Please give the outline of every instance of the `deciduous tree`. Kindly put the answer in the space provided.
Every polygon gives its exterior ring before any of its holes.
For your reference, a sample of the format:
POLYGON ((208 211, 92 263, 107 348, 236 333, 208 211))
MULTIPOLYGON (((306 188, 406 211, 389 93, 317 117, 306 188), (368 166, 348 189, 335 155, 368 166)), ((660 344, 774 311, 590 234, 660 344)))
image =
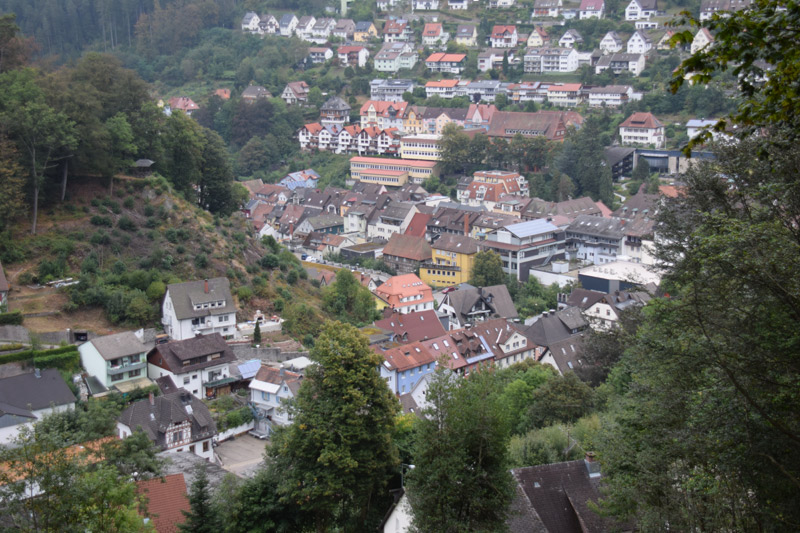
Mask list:
POLYGON ((472 271, 470 274, 470 283, 477 287, 484 287, 503 284, 506 277, 502 269, 502 262, 500 256, 492 250, 484 250, 476 254, 473 265, 472 271))

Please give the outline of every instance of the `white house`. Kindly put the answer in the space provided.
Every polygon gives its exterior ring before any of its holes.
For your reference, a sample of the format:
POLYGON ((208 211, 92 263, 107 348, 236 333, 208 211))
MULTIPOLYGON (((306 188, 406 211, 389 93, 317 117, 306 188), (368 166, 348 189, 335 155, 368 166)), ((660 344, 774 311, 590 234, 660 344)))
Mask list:
POLYGON ((611 54, 619 52, 623 49, 623 41, 616 31, 609 31, 599 43, 599 49, 605 54, 611 54))
POLYGON ((245 14, 242 20, 241 25, 241 29, 243 32, 258 33, 260 20, 259 16, 254 12, 250 11, 245 14))
POLYGON ((422 36, 422 44, 425 46, 444 46, 448 42, 450 35, 448 32, 444 31, 443 27, 441 23, 426 23, 423 29, 422 36))
POLYGON ((280 31, 280 35, 284 37, 290 37, 294 34, 297 27, 299 21, 295 15, 291 13, 289 13, 282 16, 279 22, 280 31))
POLYGON ((412 69, 418 60, 418 54, 409 43, 401 42, 385 43, 380 51, 375 55, 374 62, 375 69, 381 72, 387 72, 394 73, 402 69, 412 69))
POLYGON ((533 12, 531 18, 537 18, 544 17, 555 18, 559 16, 562 5, 562 0, 535 0, 533 12))
POLYGON ((514 6, 517 0, 489 0, 488 8, 510 8, 514 6))
POLYGON ((147 376, 154 380, 168 375, 176 385, 185 389, 200 399, 214 397, 216 388, 229 383, 232 379, 229 367, 236 359, 231 349, 220 335, 216 333, 157 345, 147 356, 147 376))
POLYGON ((717 140, 723 137, 724 133, 711 130, 718 121, 715 119, 691 119, 686 123, 687 131, 687 135, 691 140, 707 129, 711 131, 713 140, 717 140))
POLYGON ((619 127, 619 131, 622 143, 628 145, 634 145, 653 146, 656 148, 663 148, 665 141, 665 132, 663 124, 653 115, 648 112, 637 112, 628 117, 619 127))
POLYGON ((588 102, 590 107, 601 107, 603 106, 618 107, 634 99, 633 87, 629 86, 617 85, 611 85, 613 86, 595 87, 589 90, 588 95, 588 102))
POLYGON ((645 54, 651 50, 653 45, 652 40, 644 31, 638 30, 633 33, 627 42, 627 54, 645 54))
POLYGON ((581 0, 579 11, 579 19, 582 20, 592 18, 602 19, 604 16, 604 0, 581 0))
POLYGON ((494 25, 489 40, 492 48, 513 48, 517 46, 518 42, 518 35, 516 26, 512 25, 494 25))
POLYGON ((562 36, 558 41, 559 47, 566 48, 574 48, 575 46, 583 43, 583 38, 577 30, 573 29, 568 29, 562 36))
POLYGON ((168 285, 162 306, 162 323, 167 334, 174 340, 182 340, 201 335, 217 333, 228 339, 234 335, 237 310, 230 289, 230 284, 228 278, 214 278, 210 279, 168 285))
POLYGON ((697 33, 694 38, 691 44, 690 49, 691 54, 694 54, 713 43, 714 37, 707 28, 701 28, 697 33))
POLYGON ((369 56, 369 52, 367 48, 363 46, 356 45, 354 46, 340 46, 337 50, 337 55, 340 66, 352 66, 365 67, 369 56))
POLYGON ((316 18, 314 16, 308 15, 300 18, 295 29, 295 34, 301 39, 308 41, 310 41, 312 37, 312 30, 316 22, 316 18))
POLYGON ((412 8, 412 12, 415 10, 439 10, 439 0, 412 0, 411 4, 412 8))
POLYGON ((262 365, 249 385, 250 393, 250 402, 255 411, 255 422, 254 433, 261 435, 270 436, 274 426, 285 426, 291 424, 292 419, 285 409, 285 403, 296 396, 302 382, 302 374, 288 371, 282 367, 278 368, 262 365))
POLYGON ((105 389, 121 383, 146 377, 147 373, 147 368, 146 354, 149 349, 135 333, 129 331, 95 338, 78 346, 82 365, 89 375, 95 378, 105 389))
POLYGON ((524 72, 535 73, 558 72, 575 72, 578 68, 578 52, 573 48, 540 48, 527 50, 523 60, 523 64, 524 72))
POLYGON ((616 53, 618 54, 606 55, 600 58, 595 66, 595 73, 598 74, 608 69, 612 70, 616 74, 626 71, 628 71, 637 76, 644 70, 646 62, 646 56, 643 54, 638 54, 616 53))
POLYGON ((657 15, 657 0, 631 0, 625 10, 625 20, 629 21, 648 20, 652 17, 657 15))
POLYGON ((38 420, 49 414, 63 412, 74 408, 76 399, 57 369, 49 368, 41 370, 37 369, 33 372, 0 379, 0 446, 10 444, 16 438, 23 427, 30 427, 38 420))
POLYGON ((126 438, 138 430, 143 431, 154 445, 161 450, 174 453, 188 451, 211 462, 215 462, 212 440, 216 433, 216 426, 208 408, 204 403, 184 389, 157 397, 152 395, 147 399, 135 402, 126 408, 117 419, 117 433, 120 438, 126 438))

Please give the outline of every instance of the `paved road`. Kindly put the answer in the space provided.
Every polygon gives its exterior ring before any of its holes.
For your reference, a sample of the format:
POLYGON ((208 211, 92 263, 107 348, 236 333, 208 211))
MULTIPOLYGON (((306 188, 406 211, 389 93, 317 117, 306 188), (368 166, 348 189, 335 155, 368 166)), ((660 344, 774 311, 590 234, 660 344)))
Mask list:
POLYGON ((220 457, 222 469, 223 468, 241 477, 252 477, 262 462, 266 441, 257 439, 251 435, 245 434, 234 439, 225 441, 215 448, 216 454, 220 457))

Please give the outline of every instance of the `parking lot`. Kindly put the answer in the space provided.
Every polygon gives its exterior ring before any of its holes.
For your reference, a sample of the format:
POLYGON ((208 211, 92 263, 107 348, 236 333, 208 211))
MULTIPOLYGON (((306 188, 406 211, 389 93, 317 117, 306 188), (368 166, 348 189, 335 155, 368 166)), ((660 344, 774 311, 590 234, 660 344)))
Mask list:
POLYGON ((252 477, 260 464, 263 460, 263 455, 265 447, 267 441, 260 440, 250 435, 246 434, 233 439, 225 441, 215 448, 215 452, 219 457, 221 461, 221 467, 241 477, 252 477))

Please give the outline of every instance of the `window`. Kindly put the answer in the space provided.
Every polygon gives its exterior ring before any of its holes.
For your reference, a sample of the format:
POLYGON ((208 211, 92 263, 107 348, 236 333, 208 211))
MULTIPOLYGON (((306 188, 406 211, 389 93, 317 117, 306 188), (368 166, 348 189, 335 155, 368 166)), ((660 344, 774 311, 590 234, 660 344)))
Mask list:
POLYGON ((190 380, 190 378, 191 377, 187 376, 183 378, 183 383, 184 385, 189 384, 190 380))
POLYGON ((123 379, 124 373, 119 373, 121 374, 113 375, 110 378, 112 382, 117 381, 119 381, 123 379))
POLYGON ((209 441, 204 441, 203 444, 202 448, 203 452, 208 452, 209 450, 209 441))
POLYGON ((137 377, 137 376, 141 375, 141 369, 137 369, 129 372, 129 378, 137 377))

